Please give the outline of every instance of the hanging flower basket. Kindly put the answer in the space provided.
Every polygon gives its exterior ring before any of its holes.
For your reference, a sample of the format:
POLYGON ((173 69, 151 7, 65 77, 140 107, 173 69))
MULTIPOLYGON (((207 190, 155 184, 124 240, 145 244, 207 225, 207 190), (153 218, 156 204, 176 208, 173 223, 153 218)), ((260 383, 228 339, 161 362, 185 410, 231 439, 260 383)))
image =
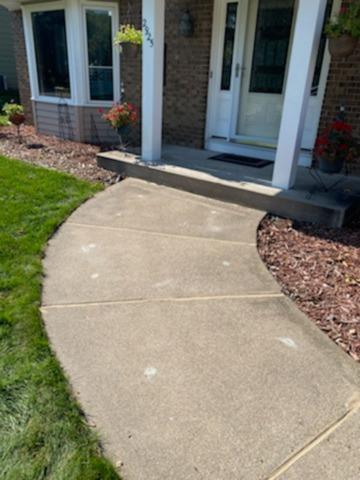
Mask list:
POLYGON ((121 52, 125 57, 130 58, 137 58, 139 54, 140 50, 140 46, 141 45, 128 42, 121 44, 121 52))
POLYGON ((339 58, 345 58, 351 55, 354 51, 357 45, 360 34, 360 2, 355 2, 347 7, 343 6, 340 11, 339 14, 329 20, 325 27, 325 33, 327 34, 329 41, 328 43, 329 47, 329 51, 332 56, 339 58))
POLYGON ((121 53, 128 57, 137 57, 139 53, 143 40, 142 30, 137 29, 134 25, 126 24, 128 25, 121 25, 119 30, 116 34, 114 40, 114 44, 119 46, 121 53))
POLYGON ((329 38, 328 47, 329 45, 329 51, 332 56, 336 58, 342 58, 350 56, 355 50, 358 42, 358 38, 353 37, 347 34, 344 34, 339 37, 335 37, 329 38))

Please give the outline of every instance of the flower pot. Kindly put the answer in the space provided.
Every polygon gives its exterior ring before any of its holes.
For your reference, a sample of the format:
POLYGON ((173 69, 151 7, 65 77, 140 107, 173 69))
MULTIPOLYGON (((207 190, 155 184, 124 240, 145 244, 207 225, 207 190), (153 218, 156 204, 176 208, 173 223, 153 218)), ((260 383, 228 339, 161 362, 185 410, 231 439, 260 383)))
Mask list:
POLYGON ((14 113, 9 115, 9 120, 13 125, 18 126, 22 125, 25 121, 25 115, 22 113, 14 113))
POLYGON ((342 35, 342 36, 335 38, 334 37, 330 38, 328 43, 329 47, 329 51, 332 56, 340 58, 343 57, 347 57, 351 55, 354 51, 357 45, 358 39, 346 34, 342 35))
POLYGON ((121 50, 122 54, 129 58, 136 58, 139 54, 140 49, 140 45, 128 42, 127 43, 123 43, 121 46, 121 50))
POLYGON ((120 137, 121 137, 130 133, 131 129, 131 126, 129 125, 124 125, 124 126, 117 128, 117 132, 120 137))
POLYGON ((340 158, 338 158, 335 160, 330 160, 326 158, 320 158, 319 161, 319 170, 324 173, 330 174, 334 174, 338 173, 342 170, 344 162, 344 160, 340 158))
POLYGON ((131 125, 124 125, 124 126, 117 128, 117 131, 119 139, 119 150, 122 151, 126 151, 127 144, 124 140, 124 136, 126 136, 130 133, 131 129, 131 125))

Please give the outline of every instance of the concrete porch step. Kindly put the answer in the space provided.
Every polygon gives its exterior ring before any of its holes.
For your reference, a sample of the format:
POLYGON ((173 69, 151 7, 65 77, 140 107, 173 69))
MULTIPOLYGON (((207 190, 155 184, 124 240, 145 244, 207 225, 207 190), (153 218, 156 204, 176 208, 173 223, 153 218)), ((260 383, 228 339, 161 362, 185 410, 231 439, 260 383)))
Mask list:
POLYGON ((238 175, 234 175, 234 179, 217 177, 214 163, 210 163, 212 168, 203 170, 191 168, 191 163, 186 164, 172 161, 165 161, 154 164, 145 163, 137 155, 115 151, 98 154, 97 163, 101 167, 128 177, 133 177, 215 199, 241 205, 297 220, 323 224, 334 227, 341 227, 352 212, 356 202, 352 196, 336 192, 309 194, 309 190, 300 189, 284 190, 252 181, 241 180, 238 175))

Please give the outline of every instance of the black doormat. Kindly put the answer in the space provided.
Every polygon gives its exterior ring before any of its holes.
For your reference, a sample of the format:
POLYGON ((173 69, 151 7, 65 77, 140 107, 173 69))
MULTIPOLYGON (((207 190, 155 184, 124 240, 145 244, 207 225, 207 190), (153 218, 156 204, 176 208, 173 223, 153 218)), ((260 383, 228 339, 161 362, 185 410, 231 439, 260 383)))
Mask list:
POLYGON ((266 160, 249 157, 223 153, 225 154, 221 154, 214 156, 208 158, 211 159, 241 165, 257 168, 262 168, 269 165, 273 163, 273 162, 266 160))

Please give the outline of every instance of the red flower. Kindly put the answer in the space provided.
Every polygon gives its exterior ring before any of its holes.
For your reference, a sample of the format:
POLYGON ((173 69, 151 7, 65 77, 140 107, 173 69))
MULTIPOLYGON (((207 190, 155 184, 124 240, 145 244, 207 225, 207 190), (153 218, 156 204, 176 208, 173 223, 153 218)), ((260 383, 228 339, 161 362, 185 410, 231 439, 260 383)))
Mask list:
POLYGON ((352 131, 352 127, 348 124, 344 123, 346 122, 341 121, 337 120, 339 121, 335 121, 331 126, 331 128, 337 131, 343 132, 347 132, 351 133, 352 131))
POLYGON ((135 124, 138 120, 138 115, 136 107, 133 105, 126 102, 122 104, 114 104, 110 110, 105 114, 102 115, 102 117, 105 121, 109 122, 112 127, 117 129, 125 126, 135 124))
POLYGON ((352 155, 352 149, 358 149, 357 144, 352 135, 352 126, 341 120, 336 120, 326 129, 324 133, 320 135, 317 139, 314 151, 315 156, 334 160, 338 158, 342 158, 348 161, 352 155))

